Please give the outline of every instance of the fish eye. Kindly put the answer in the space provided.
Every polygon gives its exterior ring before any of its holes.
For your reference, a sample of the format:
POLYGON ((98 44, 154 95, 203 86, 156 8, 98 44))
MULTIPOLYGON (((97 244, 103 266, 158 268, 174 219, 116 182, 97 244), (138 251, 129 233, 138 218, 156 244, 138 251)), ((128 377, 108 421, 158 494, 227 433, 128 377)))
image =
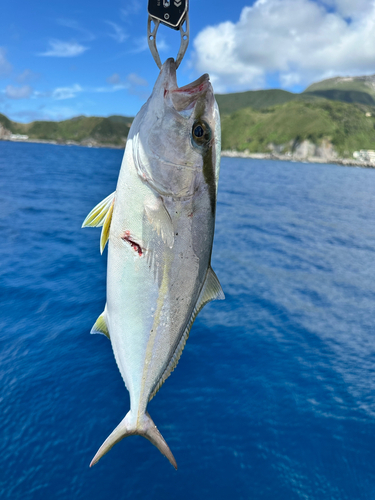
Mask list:
POLYGON ((193 133, 196 138, 200 138, 204 135, 204 131, 201 125, 197 125, 195 128, 193 133))
POLYGON ((211 131, 209 126, 206 122, 202 121, 197 121, 193 124, 192 131, 193 139, 197 144, 202 145, 208 142, 211 138, 211 131))

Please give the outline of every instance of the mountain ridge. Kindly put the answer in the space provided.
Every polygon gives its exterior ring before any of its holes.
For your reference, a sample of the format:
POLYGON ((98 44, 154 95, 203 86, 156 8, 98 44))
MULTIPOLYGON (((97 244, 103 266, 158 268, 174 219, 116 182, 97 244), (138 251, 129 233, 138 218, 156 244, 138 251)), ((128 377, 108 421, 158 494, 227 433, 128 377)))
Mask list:
POLYGON ((108 117, 88 117, 81 115, 67 120, 59 121, 46 121, 38 120, 25 124, 12 121, 4 115, 0 113, 0 125, 2 125, 0 132, 0 139, 6 139, 18 134, 27 135, 30 140, 37 140, 61 143, 73 142, 79 144, 103 145, 120 146, 124 146, 133 118, 131 117, 113 115, 108 117))
POLYGON ((357 91, 366 92, 370 94, 375 97, 375 75, 371 75, 354 77, 346 76, 348 77, 342 77, 340 76, 323 80, 315 83, 306 88, 304 92, 309 92, 319 90, 335 89, 357 91))

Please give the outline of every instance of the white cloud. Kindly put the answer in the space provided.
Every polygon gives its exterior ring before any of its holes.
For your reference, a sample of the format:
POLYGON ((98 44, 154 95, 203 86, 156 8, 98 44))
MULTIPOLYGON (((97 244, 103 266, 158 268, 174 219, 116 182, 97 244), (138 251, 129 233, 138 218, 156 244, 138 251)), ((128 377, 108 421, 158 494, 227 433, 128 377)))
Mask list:
POLYGON ((109 87, 98 87, 96 88, 91 90, 92 92, 105 93, 110 93, 115 92, 121 90, 127 89, 128 87, 128 85, 121 83, 120 84, 111 86, 109 87))
POLYGON ((29 122, 39 120, 47 120, 50 118, 44 112, 36 110, 22 110, 24 111, 12 112, 11 115, 12 119, 23 122, 29 122))
POLYGON ((40 75, 31 71, 30 69, 25 69, 23 72, 16 77, 16 81, 19 83, 24 83, 33 81, 39 79, 40 75))
POLYGON ((57 100, 61 100, 68 99, 76 97, 77 94, 83 91, 82 87, 78 84, 74 84, 73 86, 69 87, 60 87, 55 89, 52 93, 52 97, 57 100))
POLYGON ((48 106, 48 111, 46 111, 44 120, 49 120, 58 121, 71 118, 75 116, 83 114, 76 108, 78 107, 58 106, 52 107, 48 106))
POLYGON ((128 82, 132 85, 137 86, 144 86, 142 87, 148 86, 148 84, 147 80, 146 80, 135 73, 132 73, 127 76, 127 78, 128 82))
POLYGON ((321 4, 308 0, 257 0, 253 5, 244 8, 237 23, 228 22, 206 28, 198 34, 194 41, 194 53, 192 62, 198 72, 209 72, 216 91, 221 92, 229 90, 254 89, 264 87, 269 76, 278 77, 281 85, 287 88, 297 84, 306 85, 314 81, 338 75, 358 75, 375 73, 375 1, 368 0, 321 0, 321 4))
POLYGON ((361 17, 366 14, 370 13, 373 7, 373 0, 321 0, 321 3, 332 9, 340 14, 345 17, 350 18, 356 18, 361 17))
POLYGON ((9 75, 12 71, 12 65, 7 61, 6 56, 6 52, 4 48, 0 47, 0 77, 5 77, 9 75))
POLYGON ((146 80, 135 73, 130 73, 126 79, 128 83, 128 94, 134 95, 138 97, 142 100, 146 100, 149 96, 150 92, 147 90, 148 84, 146 80))
POLYGON ((16 121, 20 121, 25 123, 37 120, 50 121, 58 121, 71 118, 78 115, 83 115, 77 107, 57 106, 49 106, 47 107, 43 106, 39 106, 38 109, 34 109, 18 111, 16 112, 11 110, 7 113, 8 117, 16 121))
POLYGON ((5 96, 11 99, 24 99, 31 98, 29 97, 33 94, 33 90, 30 86, 26 85, 25 85, 21 87, 15 87, 12 85, 8 85, 5 90, 5 96))
POLYGON ((90 31, 83 27, 80 23, 75 20, 71 19, 58 19, 57 22, 60 25, 74 30, 80 33, 81 37, 82 37, 87 41, 91 41, 95 39, 96 38, 90 31))
POLYGON ((39 54, 40 56, 63 57, 74 57, 79 55, 88 50, 88 48, 76 42, 65 42, 58 40, 52 40, 48 42, 50 47, 46 52, 39 54))
POLYGON ((110 85, 115 85, 120 83, 121 81, 120 75, 118 73, 114 73, 114 74, 107 78, 107 83, 112 84, 110 85))
POLYGON ((134 13, 135 14, 139 14, 140 10, 144 8, 144 2, 141 0, 127 0, 127 4, 126 8, 122 8, 120 12, 121 12, 121 18, 125 21, 132 21, 134 13))
MULTIPOLYGON (((147 37, 137 37, 139 38, 135 38, 133 42, 134 48, 129 51, 131 53, 139 53, 150 50, 149 49, 147 37)), ((163 36, 158 34, 157 39, 157 47, 159 52, 165 52, 170 49, 170 48, 163 36)))
POLYGON ((106 21, 106 23, 112 27, 114 31, 113 33, 109 34, 109 36, 119 43, 123 43, 126 39, 128 36, 125 32, 122 27, 115 23, 110 21, 106 21))
POLYGON ((148 50, 149 49, 148 42, 146 37, 137 37, 139 38, 135 38, 133 41, 134 48, 129 51, 131 53, 140 53, 148 50))
POLYGON ((148 87, 148 82, 143 78, 135 73, 131 73, 123 80, 117 72, 108 77, 106 82, 112 86, 101 88, 96 89, 97 92, 114 92, 118 90, 126 89, 129 94, 138 96, 143 100, 148 97, 149 93, 145 88, 148 87))

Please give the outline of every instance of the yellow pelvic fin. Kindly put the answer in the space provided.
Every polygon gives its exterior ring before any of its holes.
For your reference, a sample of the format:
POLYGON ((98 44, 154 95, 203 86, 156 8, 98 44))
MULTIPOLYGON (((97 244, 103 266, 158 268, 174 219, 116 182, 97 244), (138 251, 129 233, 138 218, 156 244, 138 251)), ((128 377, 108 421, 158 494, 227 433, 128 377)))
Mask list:
POLYGON ((108 212, 114 201, 115 197, 115 192, 114 192, 108 196, 92 209, 83 222, 82 227, 98 227, 102 226, 106 218, 108 212))
POLYGON ((105 335, 109 339, 111 338, 110 337, 105 317, 105 310, 98 318, 95 323, 91 330, 90 334, 101 334, 105 335))

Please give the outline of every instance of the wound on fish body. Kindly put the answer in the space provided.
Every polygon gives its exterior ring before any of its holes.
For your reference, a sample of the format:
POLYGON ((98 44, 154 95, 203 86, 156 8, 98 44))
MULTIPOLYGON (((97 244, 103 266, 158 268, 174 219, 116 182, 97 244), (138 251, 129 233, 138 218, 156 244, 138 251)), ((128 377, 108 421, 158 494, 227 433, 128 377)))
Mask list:
POLYGON ((122 237, 122 240, 128 242, 131 246, 138 254, 141 257, 143 254, 143 250, 141 246, 133 240, 130 236, 130 231, 125 231, 125 233, 122 237))

